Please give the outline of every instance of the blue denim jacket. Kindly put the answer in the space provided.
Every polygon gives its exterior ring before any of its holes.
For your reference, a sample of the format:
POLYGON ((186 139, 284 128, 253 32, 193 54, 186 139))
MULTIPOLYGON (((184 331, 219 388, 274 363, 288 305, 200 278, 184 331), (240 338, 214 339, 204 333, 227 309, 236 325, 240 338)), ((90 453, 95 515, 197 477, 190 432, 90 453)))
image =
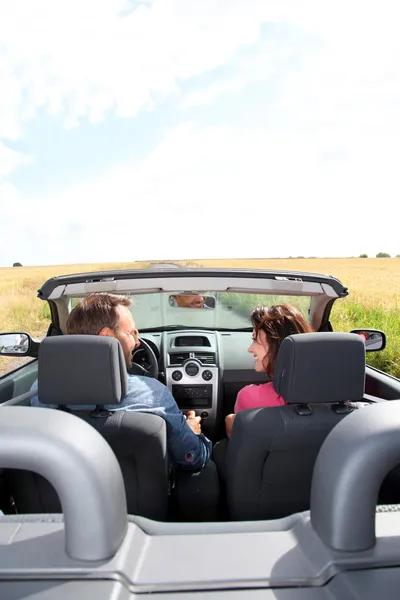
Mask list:
MULTIPOLYGON (((107 405, 103 408, 110 411, 127 410, 146 412, 158 415, 166 421, 167 431, 167 445, 172 464, 178 467, 193 470, 201 469, 209 460, 212 448, 212 442, 202 434, 196 434, 191 430, 168 388, 156 379, 142 376, 128 375, 128 393, 120 404, 114 405, 107 405)), ((31 399, 31 406, 57 408, 57 405, 47 405, 41 404, 36 393, 31 399)), ((71 410, 93 410, 96 406, 86 405, 70 406, 71 410)), ((38 384, 37 379, 32 386, 32 390, 37 389, 38 384)))

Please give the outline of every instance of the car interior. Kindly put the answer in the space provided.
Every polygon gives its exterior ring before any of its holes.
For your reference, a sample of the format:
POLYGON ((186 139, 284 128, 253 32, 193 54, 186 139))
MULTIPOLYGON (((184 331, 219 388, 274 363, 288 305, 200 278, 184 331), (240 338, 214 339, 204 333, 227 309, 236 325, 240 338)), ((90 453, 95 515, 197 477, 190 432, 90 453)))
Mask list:
POLYGON ((400 407, 397 401, 376 404, 364 410, 355 410, 333 428, 322 445, 314 467, 309 510, 278 519, 234 522, 182 523, 161 522, 128 513, 124 481, 118 459, 103 436, 84 420, 65 411, 7 405, 0 413, 0 465, 5 469, 28 470, 40 474, 51 483, 60 498, 63 514, 12 514, 0 517, 0 595, 6 599, 38 598, 48 600, 75 598, 103 600, 137 598, 149 595, 157 600, 170 596, 193 600, 199 596, 211 598, 276 598, 284 600, 329 599, 371 600, 381 594, 388 600, 398 598, 400 535, 400 505, 376 506, 377 491, 385 476, 400 459, 400 407))
MULTIPOLYGON (((0 407, 29 406, 33 393, 31 386, 38 378, 40 389, 40 401, 58 411, 70 413, 89 424, 103 436, 117 457, 123 475, 128 513, 161 522, 251 521, 283 518, 309 509, 314 465, 323 442, 334 427, 354 411, 367 410, 374 404, 400 398, 400 382, 366 365, 366 343, 356 332, 333 332, 329 319, 333 304, 349 292, 335 277, 314 274, 184 269, 176 271, 150 270, 145 271, 84 274, 54 278, 45 283, 37 294, 40 299, 49 303, 52 319, 47 335, 40 341, 31 340, 23 347, 33 361, 0 380, 0 407), (168 387, 183 413, 193 409, 201 418, 202 430, 214 445, 213 458, 202 471, 192 473, 172 471, 168 457, 166 427, 162 418, 151 413, 104 410, 107 405, 119 403, 127 391, 127 374, 120 344, 116 339, 96 336, 65 335, 65 324, 68 315, 79 299, 93 291, 127 294, 133 301, 131 309, 140 333, 141 346, 134 353, 134 363, 130 373, 157 378, 168 387), (267 382, 267 375, 254 371, 253 360, 247 349, 251 341, 250 311, 256 304, 291 303, 302 310, 316 333, 292 335, 283 342, 278 356, 274 380, 274 388, 286 401, 286 406, 246 410, 237 414, 229 443, 225 433, 225 415, 232 413, 237 394, 245 385, 267 382)), ((20 469, 5 469, 2 474, 0 507, 5 514, 49 514, 62 512, 61 500, 55 488, 42 474, 20 469)), ((400 502, 400 478, 395 467, 381 486, 377 501, 380 506, 400 502)), ((370 331, 369 339, 375 341, 374 329, 370 331)))

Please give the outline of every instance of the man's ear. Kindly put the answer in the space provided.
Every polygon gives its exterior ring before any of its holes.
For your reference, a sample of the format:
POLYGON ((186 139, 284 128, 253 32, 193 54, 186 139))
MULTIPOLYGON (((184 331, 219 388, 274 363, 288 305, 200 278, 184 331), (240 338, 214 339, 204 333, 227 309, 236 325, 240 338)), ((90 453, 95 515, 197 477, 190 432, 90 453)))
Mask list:
POLYGON ((106 327, 104 327, 99 333, 98 335, 101 336, 108 336, 115 337, 114 333, 110 328, 106 327))

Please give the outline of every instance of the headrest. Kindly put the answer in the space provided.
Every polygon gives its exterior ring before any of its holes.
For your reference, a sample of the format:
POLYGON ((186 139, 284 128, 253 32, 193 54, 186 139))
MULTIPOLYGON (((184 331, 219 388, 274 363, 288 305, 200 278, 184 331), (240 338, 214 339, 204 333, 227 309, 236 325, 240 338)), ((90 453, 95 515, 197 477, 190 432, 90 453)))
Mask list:
POLYGON ((276 362, 274 376, 274 388, 277 394, 281 395, 287 403, 334 403, 344 401, 354 401, 361 400, 364 394, 366 357, 364 343, 359 334, 328 332, 326 333, 305 333, 288 336, 281 345, 276 362))
POLYGON ((39 347, 38 368, 38 395, 40 403, 63 405, 96 405, 119 404, 126 394, 128 385, 126 365, 120 342, 115 338, 107 336, 71 334, 67 335, 44 338, 39 347))

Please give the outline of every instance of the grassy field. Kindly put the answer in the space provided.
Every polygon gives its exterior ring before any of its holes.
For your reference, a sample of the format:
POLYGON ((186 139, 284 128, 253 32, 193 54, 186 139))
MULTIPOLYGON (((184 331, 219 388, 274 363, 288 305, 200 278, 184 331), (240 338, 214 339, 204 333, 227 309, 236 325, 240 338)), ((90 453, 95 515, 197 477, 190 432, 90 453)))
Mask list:
MULTIPOLYGON (((383 352, 367 354, 367 362, 400 378, 400 259, 360 259, 356 258, 308 259, 295 259, 246 259, 173 261, 197 266, 280 269, 316 272, 336 276, 349 290, 349 296, 345 299, 337 301, 334 306, 331 320, 335 331, 346 331, 359 327, 382 329, 387 334, 387 347, 383 352)), ((149 263, 129 263, 7 268, 0 268, 0 331, 27 331, 34 336, 45 335, 49 322, 49 313, 46 303, 37 299, 37 290, 48 278, 58 275, 94 270, 136 268, 147 268, 149 263)), ((0 371, 7 367, 9 359, 5 357, 0 360, 0 371)))

